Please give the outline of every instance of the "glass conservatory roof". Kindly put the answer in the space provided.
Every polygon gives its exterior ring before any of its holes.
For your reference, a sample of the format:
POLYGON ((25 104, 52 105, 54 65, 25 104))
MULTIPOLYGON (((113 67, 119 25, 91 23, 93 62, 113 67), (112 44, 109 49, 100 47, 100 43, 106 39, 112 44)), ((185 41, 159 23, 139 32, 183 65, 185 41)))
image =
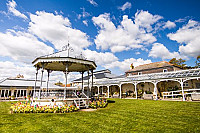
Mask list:
POLYGON ((95 83, 101 85, 104 84, 119 84, 121 82, 135 82, 139 81, 156 80, 167 79, 184 78, 195 77, 200 78, 200 68, 196 69, 193 69, 177 71, 170 72, 156 73, 148 74, 138 75, 134 75, 123 78, 117 78, 102 80, 95 83))

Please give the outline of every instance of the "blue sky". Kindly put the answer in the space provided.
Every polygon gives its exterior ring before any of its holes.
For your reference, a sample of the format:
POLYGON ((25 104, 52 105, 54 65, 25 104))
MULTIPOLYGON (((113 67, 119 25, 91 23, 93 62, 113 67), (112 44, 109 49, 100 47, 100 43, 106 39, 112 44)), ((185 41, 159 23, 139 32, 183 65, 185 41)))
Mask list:
MULTIPOLYGON (((110 69, 113 73, 118 75, 123 73, 128 70, 131 63, 136 66, 146 63, 155 62, 164 60, 169 61, 172 57, 187 59, 187 65, 194 66, 195 59, 200 53, 200 20, 199 16, 200 8, 200 0, 168 0, 164 1, 154 0, 78 0, 62 0, 58 1, 54 0, 14 0, 2 0, 0 3, 0 44, 1 48, 0 53, 0 78, 11 77, 19 73, 24 75, 28 78, 34 78, 34 69, 31 63, 35 57, 48 54, 61 49, 65 45, 69 42, 75 51, 71 53, 71 56, 78 56, 81 52, 87 59, 94 60, 98 66, 97 70, 106 69, 110 69)), ((60 74, 52 74, 52 80, 61 79, 64 77, 60 74)), ((71 75, 71 79, 76 78, 76 76, 71 75)))

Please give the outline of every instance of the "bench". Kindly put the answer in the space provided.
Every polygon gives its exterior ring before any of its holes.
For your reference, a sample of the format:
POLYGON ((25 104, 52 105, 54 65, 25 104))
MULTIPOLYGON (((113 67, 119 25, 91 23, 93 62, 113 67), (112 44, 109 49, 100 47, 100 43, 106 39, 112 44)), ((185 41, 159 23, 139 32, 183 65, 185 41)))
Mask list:
POLYGON ((191 95, 191 99, 192 101, 199 100, 200 100, 200 94, 194 94, 196 93, 192 94, 191 95))
POLYGON ((153 100, 153 94, 143 94, 143 99, 148 100, 153 100))

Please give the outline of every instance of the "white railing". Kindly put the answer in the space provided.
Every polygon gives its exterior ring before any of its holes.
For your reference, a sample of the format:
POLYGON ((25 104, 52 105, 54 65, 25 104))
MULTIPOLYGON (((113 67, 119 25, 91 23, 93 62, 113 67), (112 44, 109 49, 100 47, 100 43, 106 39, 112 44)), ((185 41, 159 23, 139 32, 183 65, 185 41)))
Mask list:
POLYGON ((74 96, 76 96, 76 98, 80 98, 75 94, 77 93, 73 92, 74 96))
POLYGON ((88 97, 83 91, 82 93, 87 99, 88 97))
MULTIPOLYGON (((173 98, 175 96, 182 96, 182 90, 179 90, 175 91, 163 92, 163 99, 168 97, 172 97, 173 98)), ((198 94, 200 94, 200 92, 196 92, 199 91, 200 91, 200 88, 195 88, 197 89, 187 89, 183 90, 184 94, 185 95, 198 94)))

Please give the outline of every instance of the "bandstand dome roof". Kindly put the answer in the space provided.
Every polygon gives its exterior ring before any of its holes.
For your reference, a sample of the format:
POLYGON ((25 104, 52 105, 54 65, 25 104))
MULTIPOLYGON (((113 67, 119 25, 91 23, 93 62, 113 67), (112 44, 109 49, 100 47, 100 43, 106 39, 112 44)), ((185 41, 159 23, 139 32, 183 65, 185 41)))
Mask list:
POLYGON ((70 57, 38 57, 31 63, 37 68, 42 68, 42 67, 47 70, 58 71, 66 71, 66 66, 68 66, 67 72, 81 72, 85 71, 92 70, 96 69, 97 66, 94 61, 93 61, 82 59, 70 57))

